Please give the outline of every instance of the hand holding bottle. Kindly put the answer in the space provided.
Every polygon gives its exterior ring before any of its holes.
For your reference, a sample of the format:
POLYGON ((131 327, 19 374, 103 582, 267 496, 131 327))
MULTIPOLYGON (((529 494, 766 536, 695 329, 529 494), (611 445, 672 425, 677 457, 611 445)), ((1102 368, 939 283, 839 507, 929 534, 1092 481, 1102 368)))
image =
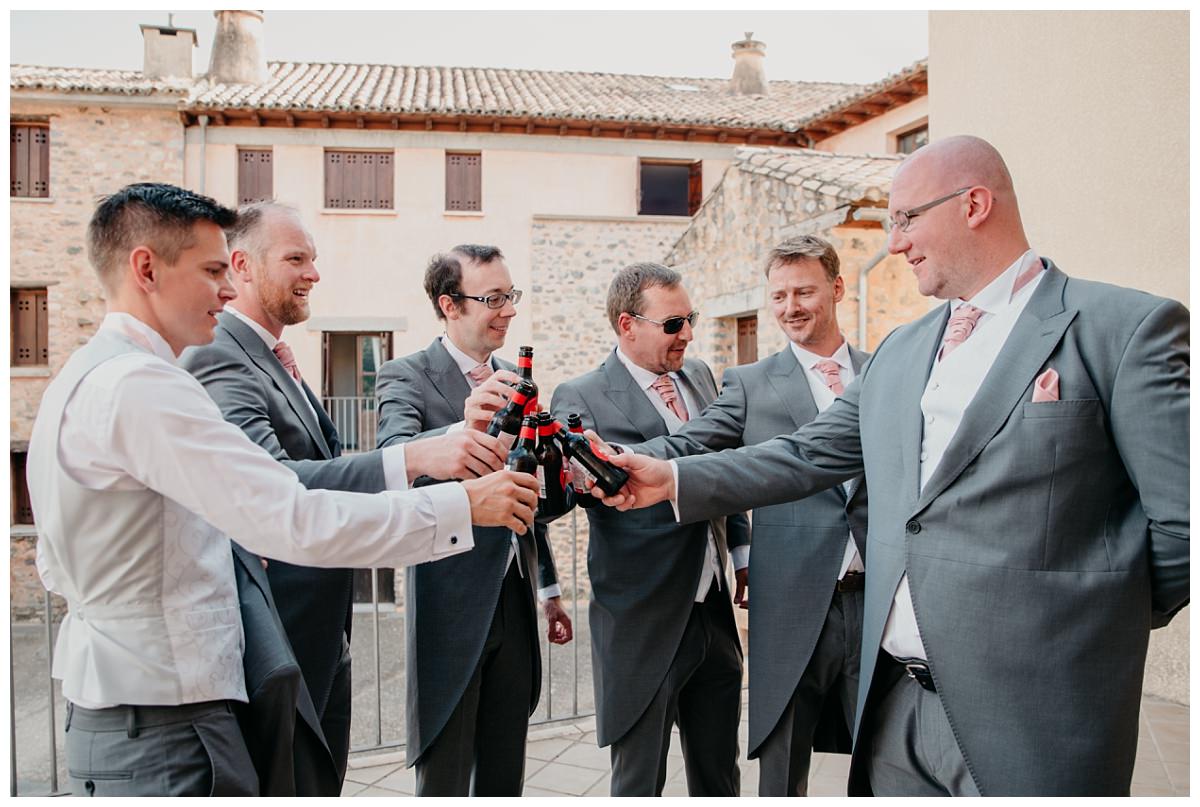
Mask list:
POLYGON ((503 408, 515 393, 515 386, 519 380, 518 375, 511 371, 502 369, 497 371, 473 390, 464 403, 464 417, 466 428, 481 431, 486 431, 489 423, 495 412, 503 408))

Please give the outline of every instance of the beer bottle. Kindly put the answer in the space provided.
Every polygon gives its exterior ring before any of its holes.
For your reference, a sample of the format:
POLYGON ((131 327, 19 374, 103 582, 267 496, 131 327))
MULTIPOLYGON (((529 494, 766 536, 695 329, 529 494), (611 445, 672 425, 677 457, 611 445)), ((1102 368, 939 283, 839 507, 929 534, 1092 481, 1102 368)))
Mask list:
MULTIPOLYGON (((571 484, 573 488, 575 504, 583 508, 592 508, 600 501, 590 494, 590 487, 594 484, 595 480, 580 463, 577 459, 572 458, 567 461, 570 472, 571 484)), ((571 412, 568 416, 567 425, 570 433, 583 437, 583 429, 580 414, 571 412)))
POLYGON ((529 416, 522 421, 519 440, 507 456, 506 468, 513 471, 536 475, 538 470, 537 459, 535 452, 537 428, 536 418, 529 416))
POLYGON ((612 496, 619 492, 628 480, 628 473, 611 463, 581 434, 572 434, 556 421, 555 437, 559 442, 565 456, 577 461, 606 495, 612 496))
POLYGON ((570 509, 566 491, 567 483, 567 470, 562 453, 553 439, 556 423, 548 412, 542 412, 538 414, 539 438, 535 453, 538 460, 539 497, 538 510, 539 515, 551 518, 561 516, 570 509))
POLYGON ((498 439, 507 449, 511 450, 515 443, 521 430, 524 413, 529 399, 536 396, 536 388, 529 382, 522 380, 518 385, 513 396, 504 407, 496 412, 489 423, 486 433, 498 439))
POLYGON ((532 386, 533 390, 529 396, 525 406, 524 415, 532 414, 537 412, 538 402, 538 389, 536 384, 533 380, 532 368, 533 364, 533 348, 529 346, 520 346, 518 353, 518 374, 522 380, 527 381, 532 386))

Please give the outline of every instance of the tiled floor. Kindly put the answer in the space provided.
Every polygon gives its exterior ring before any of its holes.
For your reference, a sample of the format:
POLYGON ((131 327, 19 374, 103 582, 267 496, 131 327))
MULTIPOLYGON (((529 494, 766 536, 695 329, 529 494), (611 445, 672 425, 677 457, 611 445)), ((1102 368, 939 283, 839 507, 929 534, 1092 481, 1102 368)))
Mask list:
MULTIPOLYGON (((609 751, 595 745, 594 718, 576 723, 536 729, 530 732, 526 768, 525 796, 606 796, 609 792, 609 751)), ((1189 707, 1146 698, 1142 702, 1138 752, 1132 785, 1133 796, 1180 796, 1189 794, 1189 707)), ((414 793, 414 771, 405 767, 403 751, 396 753, 352 757, 342 796, 391 796, 414 793)), ((816 796, 844 796, 849 756, 815 753, 810 776, 810 794, 816 796)), ((672 740, 664 796, 687 796, 686 783, 678 740, 672 740)), ((741 763, 743 796, 757 795, 758 764, 743 759, 741 763)), ((744 704, 739 741, 744 754, 746 735, 746 712, 744 704)))

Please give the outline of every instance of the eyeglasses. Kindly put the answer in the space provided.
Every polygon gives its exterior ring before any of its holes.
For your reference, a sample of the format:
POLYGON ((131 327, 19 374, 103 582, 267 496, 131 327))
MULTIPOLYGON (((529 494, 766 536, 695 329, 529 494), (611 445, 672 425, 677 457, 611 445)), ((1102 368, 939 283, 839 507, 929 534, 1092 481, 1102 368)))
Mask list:
POLYGON ((632 317, 658 325, 662 328, 664 333, 668 335, 673 335, 679 333, 682 329, 685 322, 690 326, 694 327, 699 317, 700 313, 697 309, 686 316, 673 316, 661 321, 652 319, 633 312, 628 312, 632 317))
POLYGON ((897 211, 891 219, 891 226, 898 229, 902 232, 907 232, 913 218, 970 190, 973 185, 956 190, 952 193, 911 209, 902 211, 897 211))
POLYGON ((504 307, 505 303, 511 301, 514 307, 520 302, 523 292, 515 289, 507 293, 496 293, 485 296, 476 296, 454 293, 447 295, 453 298, 474 300, 483 303, 490 309, 499 309, 504 307))

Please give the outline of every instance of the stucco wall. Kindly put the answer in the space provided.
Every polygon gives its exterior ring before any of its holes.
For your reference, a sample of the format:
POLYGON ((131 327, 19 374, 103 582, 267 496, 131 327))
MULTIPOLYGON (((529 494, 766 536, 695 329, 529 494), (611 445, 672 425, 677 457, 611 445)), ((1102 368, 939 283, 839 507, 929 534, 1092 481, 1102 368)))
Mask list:
POLYGON ((814 149, 844 154, 884 154, 895 153, 895 135, 914 128, 927 118, 929 111, 929 96, 924 96, 905 104, 829 138, 820 141, 814 145, 814 149))

